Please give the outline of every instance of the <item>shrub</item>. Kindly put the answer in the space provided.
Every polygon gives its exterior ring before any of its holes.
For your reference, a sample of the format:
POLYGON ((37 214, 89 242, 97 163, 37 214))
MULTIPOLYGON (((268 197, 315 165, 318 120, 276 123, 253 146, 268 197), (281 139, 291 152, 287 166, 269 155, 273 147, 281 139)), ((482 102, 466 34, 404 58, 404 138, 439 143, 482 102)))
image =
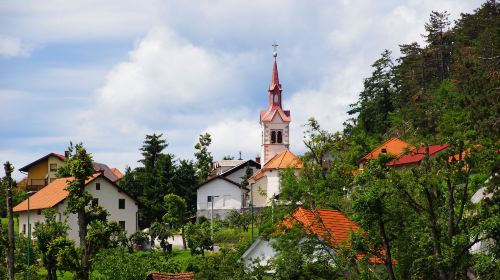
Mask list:
POLYGON ((176 273, 181 271, 181 265, 177 260, 173 259, 168 255, 161 252, 138 252, 130 253, 118 248, 117 248, 103 250, 98 253, 93 263, 92 270, 93 279, 103 280, 112 279, 130 280, 141 279, 145 279, 148 273, 152 271, 159 272, 176 273))

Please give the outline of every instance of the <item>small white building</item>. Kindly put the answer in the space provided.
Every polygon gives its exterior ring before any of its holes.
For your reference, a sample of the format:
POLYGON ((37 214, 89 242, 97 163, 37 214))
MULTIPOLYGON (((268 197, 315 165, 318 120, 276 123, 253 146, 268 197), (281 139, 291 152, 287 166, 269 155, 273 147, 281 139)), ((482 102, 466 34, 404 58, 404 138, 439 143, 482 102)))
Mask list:
POLYGON ((229 168, 227 166, 227 161, 223 161, 214 163, 214 168, 211 173, 211 177, 197 188, 197 216, 205 216, 209 218, 212 216, 212 208, 214 218, 221 219, 225 218, 228 213, 233 210, 240 210, 246 207, 248 199, 248 193, 249 189, 241 184, 248 168, 251 174, 260 168, 259 164, 252 160, 246 161, 231 161, 236 165, 229 168))
MULTIPOLYGON (((56 220, 61 221, 66 220, 70 228, 68 232, 69 238, 79 243, 77 214, 66 214, 67 204, 67 198, 70 193, 66 190, 68 178, 61 178, 55 180, 39 191, 33 194, 29 199, 30 221, 28 225, 28 198, 18 205, 14 207, 13 211, 19 215, 19 233, 27 235, 30 228, 32 236, 35 229, 34 226, 36 222, 44 222, 45 218, 41 211, 45 209, 53 208, 57 215, 56 220)), ((98 172, 86 181, 86 189, 93 197, 92 203, 99 205, 106 209, 109 212, 108 221, 116 221, 125 229, 128 235, 135 233, 138 229, 138 205, 137 201, 121 189, 102 172, 98 172)))

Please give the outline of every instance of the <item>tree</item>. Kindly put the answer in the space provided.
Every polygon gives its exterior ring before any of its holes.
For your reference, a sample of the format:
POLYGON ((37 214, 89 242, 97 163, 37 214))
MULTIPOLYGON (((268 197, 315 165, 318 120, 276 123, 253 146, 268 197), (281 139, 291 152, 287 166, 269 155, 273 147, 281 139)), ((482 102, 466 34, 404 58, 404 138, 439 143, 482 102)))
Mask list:
POLYGON ((196 168, 194 163, 190 160, 179 160, 176 166, 173 180, 173 184, 175 187, 175 193, 186 200, 187 208, 188 213, 192 214, 196 213, 196 188, 198 184, 198 180, 196 174, 196 168))
POLYGON ((167 239, 172 236, 173 236, 172 232, 165 223, 161 222, 153 222, 149 230, 152 242, 153 243, 156 238, 158 238, 160 242, 160 246, 165 253, 167 250, 168 243, 167 239))
POLYGON ((379 59, 375 61, 372 66, 374 69, 371 77, 364 80, 364 88, 360 95, 358 102, 351 105, 352 109, 347 113, 351 115, 357 114, 358 125, 362 127, 367 133, 382 134, 390 127, 390 122, 389 113, 394 110, 393 100, 394 94, 393 75, 394 77, 393 67, 394 67, 390 51, 385 50, 379 59))
POLYGON ((54 209, 47 209, 42 212, 45 216, 45 221, 35 223, 35 227, 34 236, 36 238, 37 242, 38 249, 41 253, 42 257, 42 262, 47 271, 47 280, 57 280, 57 255, 59 250, 48 250, 51 246, 53 241, 57 238, 65 238, 67 235, 68 225, 64 222, 56 221, 56 215, 54 209))
POLYGON ((14 252, 15 248, 14 231, 14 227, 12 197, 12 187, 13 187, 11 175, 14 169, 10 162, 7 161, 4 165, 5 176, 2 181, 2 184, 5 186, 7 194, 7 206, 8 228, 9 243, 8 250, 8 257, 7 255, 8 263, 8 269, 9 279, 12 280, 14 279, 14 252))
POLYGON ((222 159, 223 160, 234 160, 234 156, 229 155, 225 155, 222 159))
POLYGON ((144 158, 138 161, 143 164, 146 169, 154 169, 162 152, 168 145, 165 139, 162 139, 163 134, 156 135, 155 133, 152 135, 146 135, 146 139, 144 141, 142 148, 140 149, 141 153, 144 158))
POLYGON ((211 154, 208 150, 208 148, 211 143, 211 138, 210 134, 206 133, 199 136, 199 142, 195 146, 196 151, 195 154, 196 161, 197 175, 199 183, 204 182, 207 178, 210 172, 212 163, 213 162, 213 158, 211 154))
POLYGON ((180 229, 183 243, 183 248, 186 249, 186 243, 184 233, 184 225, 186 221, 187 217, 187 205, 185 200, 181 197, 177 195, 173 194, 169 194, 164 197, 164 205, 166 212, 163 217, 163 221, 169 224, 172 229, 176 230, 180 229))
POLYGON ((356 186, 353 196, 353 206, 355 220, 359 222, 360 226, 367 229, 363 236, 364 241, 363 246, 359 246, 359 249, 382 259, 386 268, 388 279, 394 280, 396 278, 393 266, 392 247, 392 240, 398 225, 394 225, 401 213, 391 200, 394 200, 394 191, 389 187, 391 184, 390 173, 385 165, 390 158, 386 158, 382 156, 380 159, 369 161, 369 167, 356 177, 354 183, 356 186))
POLYGON ((210 225, 208 221, 199 222, 186 225, 185 230, 186 235, 187 243, 192 255, 196 254, 200 254, 204 255, 205 250, 209 250, 213 247, 213 242, 211 236, 211 230, 210 225))
POLYGON ((448 61, 451 55, 449 45, 452 44, 448 34, 446 33, 450 24, 449 18, 449 14, 447 11, 441 12, 431 11, 429 22, 425 24, 425 29, 428 33, 424 36, 429 44, 429 48, 433 51, 437 47, 437 54, 433 60, 438 64, 437 70, 438 69, 439 76, 438 76, 441 82, 444 80, 448 73, 448 61))
MULTIPOLYGON (((120 228, 117 223, 107 223, 108 212, 100 206, 91 205, 93 197, 85 188, 86 182, 91 176, 95 176, 91 154, 89 154, 81 143, 74 146, 70 144, 65 162, 72 179, 67 181, 68 201, 67 213, 77 214, 77 218, 79 238, 79 259, 76 268, 76 276, 80 279, 85 280, 89 279, 92 259, 99 250, 110 246, 110 239, 120 228)), ((66 253, 73 251, 72 249, 66 249, 61 252, 66 253)), ((61 241, 62 243, 67 244, 67 242, 61 241)))

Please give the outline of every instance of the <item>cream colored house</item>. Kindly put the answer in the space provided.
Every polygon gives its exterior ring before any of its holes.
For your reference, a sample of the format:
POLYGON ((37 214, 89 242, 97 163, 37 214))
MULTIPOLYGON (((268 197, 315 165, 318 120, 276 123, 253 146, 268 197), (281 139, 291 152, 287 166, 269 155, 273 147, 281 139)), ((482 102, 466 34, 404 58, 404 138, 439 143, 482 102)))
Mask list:
MULTIPOLYGON (((27 235, 30 228, 32 234, 35 229, 33 225, 37 222, 43 222, 45 218, 42 213, 42 209, 53 208, 56 212, 58 222, 66 220, 70 229, 68 233, 70 239, 75 240, 78 244, 78 227, 76 214, 66 214, 68 191, 66 191, 67 181, 71 178, 62 178, 55 180, 39 191, 33 194, 29 199, 30 222, 28 225, 28 198, 12 209, 19 215, 19 233, 27 235)), ((121 189, 102 172, 97 172, 91 178, 86 181, 86 190, 92 195, 94 200, 92 202, 105 208, 109 212, 108 221, 116 221, 125 229, 128 235, 135 233, 138 229, 138 205, 137 201, 121 189)))
POLYGON ((26 187, 30 190, 38 190, 42 188, 48 184, 56 180, 57 169, 65 164, 64 159, 65 161, 65 156, 55 153, 50 153, 19 169, 22 172, 27 173, 27 180, 26 187))
POLYGON ((289 168, 293 169, 297 172, 304 166, 301 160, 289 150, 286 150, 276 155, 272 158, 258 171, 251 176, 248 181, 250 186, 251 193, 250 198, 253 202, 253 206, 258 208, 270 206, 273 200, 280 194, 281 188, 281 184, 280 175, 285 169, 289 168))
MULTIPOLYGON (((27 177, 21 181, 23 186, 28 190, 32 190, 37 191, 51 183, 57 179, 57 169, 65 165, 65 156, 55 153, 50 153, 38 159, 19 169, 19 170, 27 175, 27 177)), ((116 182, 122 178, 123 174, 116 168, 110 168, 105 164, 93 162, 95 172, 103 171, 105 176, 112 181, 116 182)))

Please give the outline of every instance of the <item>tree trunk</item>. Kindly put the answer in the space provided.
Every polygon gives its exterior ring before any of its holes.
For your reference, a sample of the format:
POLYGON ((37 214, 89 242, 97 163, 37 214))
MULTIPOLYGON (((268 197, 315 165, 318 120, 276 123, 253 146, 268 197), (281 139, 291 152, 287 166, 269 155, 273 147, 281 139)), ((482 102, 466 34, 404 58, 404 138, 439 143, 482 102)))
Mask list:
POLYGON ((183 249, 186 250, 187 248, 185 237, 184 228, 184 226, 182 226, 181 229, 181 233, 182 239, 183 249))
POLYGON ((14 252, 15 248, 14 229, 13 211, 12 194, 12 184, 11 173, 13 168, 9 161, 4 164, 5 175, 6 173, 7 185, 6 187, 7 191, 7 206, 8 228, 8 236, 9 240, 8 249, 8 270, 9 280, 14 280, 14 252))
POLYGON ((384 222, 381 220, 379 220, 378 225, 380 234, 381 234, 383 246, 385 251, 384 254, 385 256, 384 263, 386 267, 389 279, 392 280, 396 280, 396 279, 393 268, 392 261, 391 251, 389 241, 386 234, 384 222))
POLYGON ((85 209, 79 209, 77 213, 78 219, 79 230, 79 234, 81 253, 80 267, 79 278, 81 280, 89 280, 89 272, 90 268, 89 263, 89 249, 86 242, 87 228, 85 209))

